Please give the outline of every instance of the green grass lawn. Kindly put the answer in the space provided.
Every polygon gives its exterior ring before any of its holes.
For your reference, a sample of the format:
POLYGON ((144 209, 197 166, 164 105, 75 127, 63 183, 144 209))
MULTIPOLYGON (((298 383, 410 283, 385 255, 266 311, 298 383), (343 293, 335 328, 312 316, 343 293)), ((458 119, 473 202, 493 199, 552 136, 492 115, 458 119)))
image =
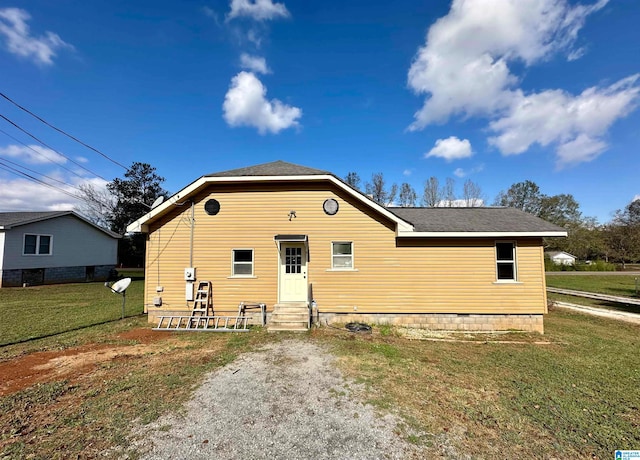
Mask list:
MULTIPOLYGON (((0 288, 0 346, 29 340, 119 319, 121 315, 122 305, 122 297, 112 292, 101 283, 81 283, 77 284, 46 285, 23 288, 0 288)), ((126 316, 140 315, 143 311, 143 292, 144 280, 133 281, 126 293, 126 316)))
POLYGON ((370 402, 383 409, 396 408, 408 422, 407 437, 425 448, 425 458, 436 456, 438 444, 448 440, 458 452, 480 458, 613 458, 614 449, 637 449, 640 444, 640 327, 563 311, 552 311, 545 319, 546 334, 538 340, 549 340, 551 345, 472 343, 454 343, 411 341, 396 337, 360 338, 345 334, 333 335, 327 340, 340 356, 340 366, 346 374, 366 385, 370 402), (412 429, 422 431, 427 435, 410 434, 412 429))
POLYGON ((552 287, 600 293, 619 296, 636 297, 635 280, 638 276, 628 275, 555 275, 547 272, 546 279, 547 287, 552 287))

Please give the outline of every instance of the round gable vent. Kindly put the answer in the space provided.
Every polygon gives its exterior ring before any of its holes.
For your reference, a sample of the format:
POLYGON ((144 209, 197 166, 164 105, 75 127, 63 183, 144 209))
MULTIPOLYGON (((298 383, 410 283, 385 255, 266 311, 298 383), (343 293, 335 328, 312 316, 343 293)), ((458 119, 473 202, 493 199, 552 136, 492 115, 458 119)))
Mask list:
POLYGON ((323 205, 323 209, 326 214, 329 215, 334 215, 338 212, 339 208, 339 204, 336 200, 331 198, 324 201, 323 205))
POLYGON ((210 199, 205 203, 204 207, 205 211, 208 215, 217 215, 220 209, 220 203, 215 199, 210 199))

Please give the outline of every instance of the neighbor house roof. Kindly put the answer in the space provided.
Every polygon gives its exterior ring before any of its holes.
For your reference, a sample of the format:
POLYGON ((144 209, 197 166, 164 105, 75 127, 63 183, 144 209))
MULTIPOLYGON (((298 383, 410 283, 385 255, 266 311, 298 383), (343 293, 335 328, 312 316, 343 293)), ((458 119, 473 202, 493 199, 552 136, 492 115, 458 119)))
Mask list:
POLYGON ((43 211, 39 212, 0 212, 0 230, 8 230, 12 228, 24 225, 47 220, 68 215, 75 217, 114 238, 120 238, 120 235, 97 225, 73 211, 43 211))
POLYGON ((396 223, 396 233, 398 237, 466 237, 567 236, 565 230, 521 211, 505 208, 385 208, 358 191, 330 172, 281 161, 267 163, 209 174, 201 177, 128 226, 127 231, 135 232, 148 231, 148 225, 160 216, 168 212, 174 206, 181 203, 211 183, 288 182, 328 181, 385 217, 396 223))
POLYGON ((577 257, 565 251, 545 251, 545 254, 552 258, 555 257, 564 255, 565 256, 569 256, 570 258, 577 259, 577 257))
POLYGON ((537 236, 565 236, 567 230, 518 209, 501 207, 470 207, 466 208, 454 207, 413 208, 399 207, 390 207, 390 211, 414 225, 415 232, 419 234, 435 234, 450 234, 454 236, 459 233, 470 234, 468 233, 480 234, 489 233, 504 236, 511 234, 515 236, 525 233, 537 236))

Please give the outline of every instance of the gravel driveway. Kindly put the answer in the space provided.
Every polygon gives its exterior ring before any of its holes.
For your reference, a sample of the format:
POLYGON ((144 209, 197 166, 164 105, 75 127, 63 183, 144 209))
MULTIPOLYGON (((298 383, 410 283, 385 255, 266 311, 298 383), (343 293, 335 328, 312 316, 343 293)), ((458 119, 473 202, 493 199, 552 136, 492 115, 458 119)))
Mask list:
POLYGON ((346 381, 333 364, 335 358, 324 349, 301 340, 290 340, 270 345, 258 352, 243 355, 233 363, 210 374, 188 404, 184 415, 163 417, 150 427, 144 429, 144 441, 140 447, 149 451, 141 458, 150 459, 394 459, 419 458, 415 446, 404 441, 394 432, 400 420, 390 415, 381 417, 357 399, 358 386, 352 382, 346 381))

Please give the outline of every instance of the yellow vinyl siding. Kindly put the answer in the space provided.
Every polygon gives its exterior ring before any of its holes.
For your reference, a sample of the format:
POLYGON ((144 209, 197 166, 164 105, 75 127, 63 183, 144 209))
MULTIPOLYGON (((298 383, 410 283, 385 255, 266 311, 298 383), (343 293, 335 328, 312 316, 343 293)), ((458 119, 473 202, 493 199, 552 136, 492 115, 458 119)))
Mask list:
MULTIPOLYGON (((496 283, 495 239, 403 239, 396 241, 394 224, 342 191, 326 183, 313 184, 256 184, 228 185, 214 184, 194 198, 193 262, 198 280, 210 280, 213 284, 214 307, 217 314, 235 313, 239 302, 249 300, 267 303, 269 311, 278 300, 278 270, 279 256, 274 234, 308 234, 309 255, 308 280, 313 286, 314 297, 321 312, 356 312, 419 313, 543 313, 546 309, 541 239, 517 240, 517 283, 496 283), (336 241, 353 241, 354 271, 331 270, 331 243, 336 241), (232 278, 232 249, 254 249, 254 278, 232 278), (326 198, 335 198, 339 203, 339 212, 332 217, 323 213, 322 204, 326 198), (204 212, 204 203, 212 197, 220 202, 220 213, 211 217, 204 212), (288 219, 291 210, 296 211, 296 218, 288 219)), ((162 296, 163 305, 159 311, 189 311, 190 305, 185 300, 184 268, 189 266, 191 203, 176 207, 151 225, 147 247, 146 286, 146 305, 152 308, 154 296, 162 296), (155 286, 164 286, 164 291, 157 294, 155 286)))

